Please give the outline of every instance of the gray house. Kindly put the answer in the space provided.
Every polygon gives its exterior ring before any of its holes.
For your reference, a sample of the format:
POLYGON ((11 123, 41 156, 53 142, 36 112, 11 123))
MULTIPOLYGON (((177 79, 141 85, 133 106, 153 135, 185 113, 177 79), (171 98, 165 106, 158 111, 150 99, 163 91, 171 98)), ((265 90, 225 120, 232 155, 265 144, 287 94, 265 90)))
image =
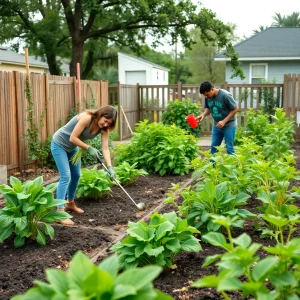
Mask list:
POLYGON ((234 46, 235 51, 239 54, 239 60, 242 64, 242 68, 246 77, 243 81, 239 77, 231 78, 232 73, 228 58, 222 53, 215 56, 215 61, 226 61, 226 71, 225 80, 230 84, 240 84, 244 83, 249 84, 256 84, 261 82, 261 79, 264 79, 268 82, 283 83, 284 78, 284 74, 300 73, 300 27, 271 27, 257 34, 234 46))

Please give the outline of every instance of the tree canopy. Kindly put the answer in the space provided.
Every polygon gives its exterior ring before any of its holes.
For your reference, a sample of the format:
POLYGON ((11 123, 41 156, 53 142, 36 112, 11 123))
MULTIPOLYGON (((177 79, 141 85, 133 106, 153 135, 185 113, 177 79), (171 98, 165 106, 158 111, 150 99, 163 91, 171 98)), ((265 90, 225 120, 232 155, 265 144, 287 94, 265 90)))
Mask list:
POLYGON ((146 38, 149 34, 153 39, 152 46, 158 46, 161 42, 162 37, 169 35, 171 45, 179 41, 186 47, 190 47, 193 41, 189 34, 190 26, 201 29, 199 38, 205 43, 215 44, 219 49, 224 49, 227 56, 231 58, 231 62, 237 76, 241 74, 240 65, 227 33, 231 33, 231 28, 216 18, 215 13, 205 7, 198 11, 200 4, 196 5, 190 0, 130 0, 126 1, 92 0, 1 0, 0 5, 0 23, 2 30, 0 36, 0 43, 14 41, 14 46, 23 41, 31 54, 44 57, 48 64, 51 74, 59 74, 59 57, 71 58, 70 69, 71 76, 76 75, 76 62, 87 68, 82 71, 86 77, 91 68, 91 62, 102 59, 106 49, 113 45, 121 47, 128 47, 139 55, 142 46, 147 44, 146 38), (90 63, 83 62, 89 59, 90 63))

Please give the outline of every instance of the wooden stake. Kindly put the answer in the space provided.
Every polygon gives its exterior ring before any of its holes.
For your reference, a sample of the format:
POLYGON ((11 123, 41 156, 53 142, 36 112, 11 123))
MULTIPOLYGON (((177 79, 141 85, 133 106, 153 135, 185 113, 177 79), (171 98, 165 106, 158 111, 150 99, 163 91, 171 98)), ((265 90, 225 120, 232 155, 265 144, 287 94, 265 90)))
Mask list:
POLYGON ((133 132, 128 121, 125 113, 121 105, 120 108, 124 116, 126 122, 131 133, 132 135, 133 132))
POLYGON ((28 77, 30 76, 29 65, 28 52, 28 48, 23 49, 25 50, 25 58, 26 72, 26 76, 28 77))
POLYGON ((81 96, 81 88, 80 73, 80 65, 81 64, 77 63, 77 81, 78 87, 77 91, 78 95, 78 113, 80 113, 81 96))

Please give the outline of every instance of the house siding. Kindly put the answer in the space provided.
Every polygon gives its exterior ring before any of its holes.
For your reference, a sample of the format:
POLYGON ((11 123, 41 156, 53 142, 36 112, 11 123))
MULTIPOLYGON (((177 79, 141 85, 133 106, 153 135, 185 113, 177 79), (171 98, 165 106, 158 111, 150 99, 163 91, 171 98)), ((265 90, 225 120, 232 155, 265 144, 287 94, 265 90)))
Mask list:
POLYGON ((250 83, 250 64, 267 64, 268 68, 267 81, 270 82, 278 83, 280 84, 284 82, 284 74, 291 74, 296 73, 296 74, 300 73, 300 61, 296 60, 294 61, 252 61, 242 62, 241 66, 244 72, 246 78, 242 80, 238 77, 232 78, 229 77, 232 75, 231 71, 231 67, 226 62, 226 81, 230 84, 242 84, 246 83, 246 84, 250 83))
MULTIPOLYGON (((137 84, 155 85, 159 84, 163 85, 168 84, 168 71, 165 67, 159 68, 160 67, 144 60, 142 60, 122 53, 118 53, 118 66, 119 80, 121 84, 137 84), (138 74, 141 72, 145 72, 145 78, 142 82, 126 82, 126 72, 132 72, 131 78, 134 78, 134 71, 138 74)), ((138 81, 138 76, 136 80, 138 81)))

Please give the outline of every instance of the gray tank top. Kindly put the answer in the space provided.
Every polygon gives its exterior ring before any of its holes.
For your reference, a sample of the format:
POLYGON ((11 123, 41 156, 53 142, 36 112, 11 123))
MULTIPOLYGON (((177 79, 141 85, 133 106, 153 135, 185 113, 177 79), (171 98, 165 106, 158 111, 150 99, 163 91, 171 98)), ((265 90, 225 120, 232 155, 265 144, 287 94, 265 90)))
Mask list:
MULTIPOLYGON (((77 117, 79 116, 77 115, 76 115, 65 125, 56 131, 53 136, 53 140, 56 144, 60 146, 68 152, 72 152, 77 146, 70 142, 70 137, 74 128, 78 122, 77 117)), ((88 127, 84 129, 79 138, 82 141, 86 141, 86 140, 95 138, 101 131, 101 127, 95 134, 90 134, 90 128, 94 120, 93 117, 88 127)))

